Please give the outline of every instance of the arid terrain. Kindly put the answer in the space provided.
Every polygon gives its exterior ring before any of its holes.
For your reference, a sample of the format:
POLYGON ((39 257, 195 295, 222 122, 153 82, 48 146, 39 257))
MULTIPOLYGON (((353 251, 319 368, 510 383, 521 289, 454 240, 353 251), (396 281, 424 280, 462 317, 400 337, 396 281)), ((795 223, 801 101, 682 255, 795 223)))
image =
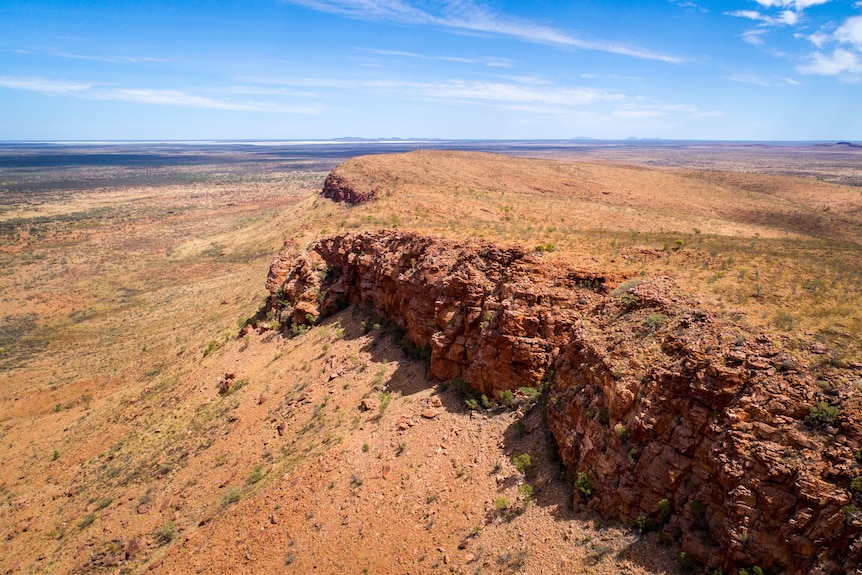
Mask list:
MULTIPOLYGON (((811 567, 805 546, 786 570, 763 563, 766 572, 850 572, 862 520, 862 311, 862 149, 846 145, 463 145, 347 159, 359 153, 388 151, 386 147, 158 146, 2 147, 0 155, 0 573, 658 573, 718 572, 698 555, 691 529, 715 534, 715 549, 740 544, 722 572, 754 573, 776 548, 741 516, 722 533, 696 505, 694 492, 650 493, 643 449, 663 439, 603 399, 616 380, 659 405, 647 388, 683 389, 673 375, 707 373, 700 361, 720 352, 753 365, 733 393, 742 407, 714 407, 710 422, 781 447, 791 435, 799 445, 775 455, 802 477, 811 469, 812 504, 792 506, 830 524, 830 539, 810 535, 809 548, 827 540, 835 552, 811 567), (313 242, 363 241, 382 246, 389 237, 449 254, 459 249, 523 254, 523 293, 546 294, 535 286, 577 269, 575 285, 547 284, 555 299, 521 305, 511 295, 511 310, 548 308, 539 325, 569 301, 579 315, 553 320, 607 359, 588 400, 569 395, 561 380, 580 369, 563 351, 573 341, 543 335, 548 357, 508 362, 530 366, 535 386, 521 385, 517 369, 475 372, 438 361, 419 327, 392 310, 407 299, 399 290, 343 288, 344 299, 309 318, 285 295, 284 276, 266 283, 271 260, 286 246, 279 264, 286 275, 313 242), (700 355, 688 366, 668 346, 699 313, 710 322, 687 349, 700 355), (618 484, 656 508, 653 516, 609 497, 608 477, 628 465, 618 484), (335 188, 366 200, 355 205, 320 195, 328 175, 335 188), (577 443, 587 437, 602 444, 602 452, 577 443), (579 473, 590 465, 589 485, 579 473), (606 315, 588 316, 599 305, 606 315)), ((368 248, 372 263, 423 279, 412 294, 430 293, 443 265, 418 252, 396 264, 368 248)), ((354 274, 348 255, 331 246, 320 273, 354 274)), ((505 335, 504 318, 483 310, 474 320, 486 334, 505 335)), ((657 420, 673 431, 694 416, 672 397, 681 419, 657 420)), ((747 509, 741 490, 728 509, 747 509)), ((314 291, 306 304, 325 303, 323 292, 314 291)))

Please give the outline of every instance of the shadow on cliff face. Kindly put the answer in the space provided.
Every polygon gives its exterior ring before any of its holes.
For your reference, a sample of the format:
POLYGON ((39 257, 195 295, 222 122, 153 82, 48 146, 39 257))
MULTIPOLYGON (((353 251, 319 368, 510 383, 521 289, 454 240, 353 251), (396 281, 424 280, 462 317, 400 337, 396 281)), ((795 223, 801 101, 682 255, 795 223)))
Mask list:
MULTIPOLYGON (((364 360, 371 366, 387 365, 394 369, 375 371, 376 367, 369 367, 367 372, 376 391, 409 397, 432 388, 432 397, 439 400, 439 408, 457 416, 468 426, 498 425, 503 431, 498 440, 499 456, 514 465, 502 465, 491 473, 496 483, 496 496, 506 506, 486 509, 482 525, 508 528, 532 524, 529 513, 531 507, 536 506, 557 522, 571 524, 574 531, 566 543, 585 550, 587 563, 598 565, 607 560, 630 561, 650 573, 664 573, 644 558, 655 556, 657 533, 637 538, 631 528, 618 521, 605 519, 574 504, 576 498, 573 479, 562 463, 554 440, 546 424, 547 392, 509 408, 477 394, 459 380, 433 382, 429 377, 429 360, 416 357, 416 348, 405 347, 399 331, 373 312, 352 304, 306 330, 270 332, 273 338, 299 339, 313 336, 313 330, 328 330, 340 339, 360 342, 359 350, 369 355, 364 360), (592 525, 600 534, 583 535, 583 525, 592 525), (467 404, 478 400, 478 408, 472 409, 467 404)), ((515 565, 519 559, 518 552, 513 552, 510 557, 505 553, 493 559, 500 565, 515 565)), ((261 309, 257 323, 265 324, 266 307, 261 309)), ((350 363, 350 357, 337 357, 336 364, 350 363)))

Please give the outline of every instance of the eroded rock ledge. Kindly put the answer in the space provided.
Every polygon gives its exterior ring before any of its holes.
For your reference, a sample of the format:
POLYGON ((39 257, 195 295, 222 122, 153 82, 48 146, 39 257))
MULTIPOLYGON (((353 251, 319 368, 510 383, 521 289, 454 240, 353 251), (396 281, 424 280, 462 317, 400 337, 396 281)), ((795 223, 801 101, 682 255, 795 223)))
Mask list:
POLYGON ((351 204, 358 204, 369 201, 375 197, 375 190, 364 192, 357 191, 355 186, 346 178, 340 176, 333 170, 327 176, 324 182, 322 196, 337 202, 343 202, 351 204))
POLYGON ((777 573, 854 573, 862 564, 862 514, 856 511, 862 490, 860 396, 851 386, 826 386, 765 336, 753 337, 720 322, 689 299, 676 295, 672 281, 663 277, 620 285, 621 277, 551 266, 540 254, 485 244, 466 245, 409 233, 382 231, 328 237, 301 252, 290 246, 274 259, 267 285, 272 295, 270 305, 285 325, 314 322, 351 303, 367 306, 402 325, 413 344, 430 349, 432 375, 442 380, 461 378, 478 391, 492 396, 502 390, 550 384, 547 420, 565 463, 576 479, 575 497, 590 508, 645 528, 652 527, 681 542, 683 550, 710 570, 755 566, 777 573), (807 418, 818 403, 839 409, 833 421, 807 418))

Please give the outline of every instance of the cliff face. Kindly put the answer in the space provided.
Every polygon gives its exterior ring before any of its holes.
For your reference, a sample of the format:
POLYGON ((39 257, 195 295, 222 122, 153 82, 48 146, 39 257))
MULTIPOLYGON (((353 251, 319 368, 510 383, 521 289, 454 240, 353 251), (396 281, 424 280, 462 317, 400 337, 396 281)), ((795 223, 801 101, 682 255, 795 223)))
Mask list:
POLYGON ((862 566, 862 516, 851 506, 862 490, 860 396, 851 386, 832 385, 799 366, 765 336, 748 337, 678 295, 668 277, 620 284, 622 278, 550 266, 540 254, 485 244, 465 245, 413 234, 383 231, 328 237, 301 253, 290 247, 274 260, 268 284, 272 296, 270 304, 284 324, 313 322, 350 303, 367 306, 401 325, 411 343, 430 352, 431 374, 441 380, 461 378, 477 391, 493 396, 503 390, 550 385, 546 417, 563 459, 575 478, 575 498, 595 510, 679 540, 687 553, 712 569, 758 565, 774 572, 848 573, 862 566))
POLYGON ((376 192, 374 190, 366 192, 360 192, 356 190, 354 185, 349 180, 338 175, 333 170, 327 176, 324 182, 322 196, 337 202, 344 202, 352 204, 359 204, 370 200, 374 198, 376 192))

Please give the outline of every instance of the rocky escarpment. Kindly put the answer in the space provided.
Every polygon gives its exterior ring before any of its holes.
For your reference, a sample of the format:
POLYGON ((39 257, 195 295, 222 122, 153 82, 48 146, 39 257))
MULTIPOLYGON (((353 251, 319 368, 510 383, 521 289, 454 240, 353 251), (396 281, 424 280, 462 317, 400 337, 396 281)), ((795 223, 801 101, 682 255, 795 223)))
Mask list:
POLYGON ((478 391, 492 396, 503 390, 549 385, 547 420, 563 460, 573 474, 578 502, 603 513, 679 540, 685 552, 711 570, 757 566, 776 573, 852 573, 862 565, 862 516, 854 507, 862 502, 860 394, 853 386, 840 382, 841 374, 813 372, 762 335, 755 337, 722 323, 689 299, 677 296, 669 278, 619 283, 622 278, 550 266, 540 254, 485 244, 464 245, 414 234, 383 231, 327 237, 301 252, 291 246, 275 259, 268 284, 272 294, 270 305, 283 324, 312 323, 348 304, 362 304, 401 324, 412 344, 429 349, 432 375, 442 380, 461 378, 478 391))
POLYGON ((370 200, 374 198, 376 191, 372 190, 363 192, 357 190, 355 185, 347 178, 340 176, 333 170, 327 176, 324 182, 322 196, 337 202, 345 202, 351 204, 359 204, 370 200))

